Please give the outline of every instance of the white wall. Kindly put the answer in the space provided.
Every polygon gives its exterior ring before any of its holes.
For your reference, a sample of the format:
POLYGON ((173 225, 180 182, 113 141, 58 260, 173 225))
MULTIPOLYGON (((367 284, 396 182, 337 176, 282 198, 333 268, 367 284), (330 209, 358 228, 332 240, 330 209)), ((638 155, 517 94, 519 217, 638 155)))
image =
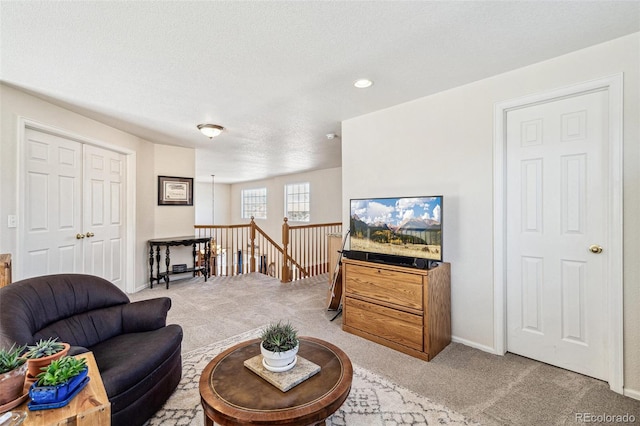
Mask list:
POLYGON ((202 225, 221 224, 223 225, 231 223, 230 207, 231 191, 231 185, 227 184, 215 183, 212 192, 212 186, 211 182, 197 182, 195 186, 195 199, 194 203, 196 212, 195 221, 196 225, 202 225), (212 196, 215 197, 215 203, 212 203, 212 196), (214 215, 212 215, 212 208, 214 208, 214 215))
POLYGON ((241 219, 241 190, 247 189, 267 187, 267 220, 255 219, 256 224, 271 236, 276 242, 281 243, 282 225, 285 214, 284 207, 284 188, 286 184, 308 182, 310 183, 310 222, 306 223, 294 222, 288 222, 291 225, 327 223, 341 221, 342 211, 341 190, 342 168, 333 168, 302 173, 279 176, 274 178, 235 184, 231 185, 231 193, 230 214, 231 224, 248 223, 250 219, 241 219))
POLYGON ((164 145, 154 144, 154 175, 156 200, 154 208, 154 235, 158 238, 193 235, 194 233, 195 215, 195 206, 166 205, 157 205, 158 183, 158 176, 164 176, 193 178, 195 167, 195 157, 193 149, 164 145))
MULTIPOLYGON (((193 176, 194 160, 194 153, 192 149, 157 146, 150 142, 101 123, 0 83, 0 253, 12 253, 15 264, 17 254, 16 250, 17 228, 7 228, 7 216, 18 212, 17 175, 18 117, 22 117, 89 139, 124 148, 136 153, 136 165, 135 188, 136 193, 135 228, 135 283, 126 283, 127 291, 135 291, 148 285, 148 254, 147 241, 153 238, 168 236, 170 232, 193 234, 194 212, 192 207, 169 211, 157 206, 157 173, 173 175, 170 171, 177 171, 176 175, 193 176), (174 214, 180 210, 187 213, 180 216, 179 224, 173 222, 174 214), (176 167, 175 158, 180 160, 180 165, 176 167)), ((18 217, 19 222, 23 219, 18 217)))
MULTIPOLYGON (((640 33, 638 33, 537 64, 343 122, 342 134, 343 206, 350 198, 380 196, 397 196, 421 194, 444 194, 444 257, 452 266, 452 325, 455 338, 490 351, 494 347, 493 299, 493 107, 499 102, 624 72, 624 180, 624 219, 625 223, 624 262, 625 391, 640 397, 640 289, 638 285, 640 245, 640 194, 639 103, 640 33)), ((343 224, 348 224, 348 210, 342 209, 343 224)))
MULTIPOLYGON (((166 145, 154 144, 154 179, 155 183, 154 214, 154 232, 155 238, 190 236, 194 235, 195 213, 195 206, 163 205, 157 205, 158 183, 158 176, 165 176, 193 178, 195 170, 195 150, 187 148, 166 145)), ((175 246, 170 248, 170 253, 171 264, 186 264, 190 268, 193 264, 193 250, 191 246, 175 246)), ((164 252, 163 257, 161 271, 164 267, 164 252)), ((195 198, 195 186, 194 188, 194 200, 195 198)), ((173 279, 178 277, 170 277, 173 279)))

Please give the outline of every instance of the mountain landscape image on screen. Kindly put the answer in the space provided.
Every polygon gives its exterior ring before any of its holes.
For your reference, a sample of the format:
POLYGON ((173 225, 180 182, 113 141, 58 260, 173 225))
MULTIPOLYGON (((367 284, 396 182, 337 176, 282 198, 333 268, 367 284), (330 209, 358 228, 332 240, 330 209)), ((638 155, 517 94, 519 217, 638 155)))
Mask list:
POLYGON ((350 249, 373 253, 380 253, 437 260, 442 261, 442 196, 433 196, 431 197, 416 197, 355 199, 351 200, 350 221, 350 249))

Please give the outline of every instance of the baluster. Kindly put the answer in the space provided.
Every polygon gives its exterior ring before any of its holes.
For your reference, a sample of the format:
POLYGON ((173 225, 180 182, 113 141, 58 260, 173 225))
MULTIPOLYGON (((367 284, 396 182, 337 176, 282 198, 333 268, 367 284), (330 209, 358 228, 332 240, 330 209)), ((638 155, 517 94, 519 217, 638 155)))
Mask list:
POLYGON ((284 223, 282 226, 282 234, 283 252, 283 256, 282 273, 281 282, 290 282, 289 276, 288 255, 289 235, 289 231, 288 218, 284 217, 284 223))

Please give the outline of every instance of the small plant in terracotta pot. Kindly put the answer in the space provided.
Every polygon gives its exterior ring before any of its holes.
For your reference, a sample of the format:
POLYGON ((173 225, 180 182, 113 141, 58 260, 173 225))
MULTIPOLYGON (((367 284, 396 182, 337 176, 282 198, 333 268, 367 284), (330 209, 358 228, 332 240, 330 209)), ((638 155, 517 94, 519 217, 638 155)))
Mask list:
POLYGON ((52 361, 60 358, 66 355, 70 348, 70 344, 59 342, 57 338, 50 338, 46 340, 42 339, 32 346, 27 346, 27 350, 23 356, 27 359, 27 366, 29 375, 36 378, 52 361))
POLYGON ((297 330, 289 323, 283 323, 279 321, 276 323, 271 323, 262 331, 261 338, 261 353, 263 356, 263 365, 267 370, 275 372, 281 372, 289 370, 295 366, 297 358, 296 357, 299 346, 299 340, 297 334, 297 330))
POLYGON ((15 346, 15 344, 8 349, 0 349, 0 406, 17 399, 23 394, 26 372, 25 359, 21 355, 26 346, 15 346))

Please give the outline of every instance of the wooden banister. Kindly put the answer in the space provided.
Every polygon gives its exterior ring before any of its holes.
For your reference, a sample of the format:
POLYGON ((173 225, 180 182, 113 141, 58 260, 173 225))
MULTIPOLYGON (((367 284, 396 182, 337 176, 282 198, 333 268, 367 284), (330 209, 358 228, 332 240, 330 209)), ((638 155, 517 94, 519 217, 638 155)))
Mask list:
POLYGON ((209 262, 212 266, 211 275, 233 275, 251 272, 259 272, 279 278, 283 283, 302 278, 329 272, 327 235, 341 232, 341 222, 319 224, 290 226, 286 217, 282 226, 282 245, 279 244, 258 226, 252 217, 249 224, 223 225, 194 225, 196 237, 210 237, 212 258, 209 262))
POLYGON ((288 250, 289 240, 289 231, 288 218, 284 217, 284 222, 282 226, 282 239, 284 259, 282 267, 282 275, 281 282, 290 282, 291 280, 290 275, 288 250))

